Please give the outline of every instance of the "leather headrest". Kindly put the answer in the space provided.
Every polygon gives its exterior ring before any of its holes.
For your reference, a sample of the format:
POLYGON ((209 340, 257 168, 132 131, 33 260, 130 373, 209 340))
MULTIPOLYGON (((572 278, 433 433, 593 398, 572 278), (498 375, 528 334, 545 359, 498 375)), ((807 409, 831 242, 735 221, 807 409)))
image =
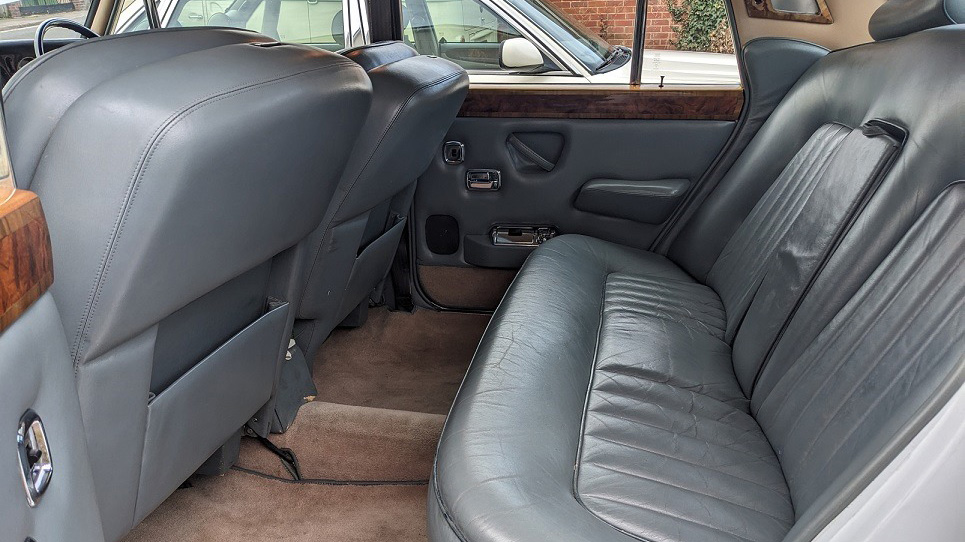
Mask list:
POLYGON ((385 41, 359 46, 341 51, 342 55, 347 57, 363 67, 367 72, 378 67, 411 57, 419 56, 418 51, 399 41, 385 41))
POLYGON ((931 28, 965 22, 965 0, 889 0, 872 15, 869 24, 869 33, 877 41, 896 38, 931 28))

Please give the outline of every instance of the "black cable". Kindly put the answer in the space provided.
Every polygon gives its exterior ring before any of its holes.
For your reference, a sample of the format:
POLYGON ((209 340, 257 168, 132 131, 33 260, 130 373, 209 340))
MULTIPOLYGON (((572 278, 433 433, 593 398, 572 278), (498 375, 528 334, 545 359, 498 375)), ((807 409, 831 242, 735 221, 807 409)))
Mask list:
POLYGON ((428 485, 428 480, 347 480, 325 479, 310 479, 302 478, 297 480, 284 478, 272 475, 251 469, 237 466, 233 466, 231 469, 244 473, 253 475, 272 480, 293 484, 304 484, 338 486, 419 486, 428 485))

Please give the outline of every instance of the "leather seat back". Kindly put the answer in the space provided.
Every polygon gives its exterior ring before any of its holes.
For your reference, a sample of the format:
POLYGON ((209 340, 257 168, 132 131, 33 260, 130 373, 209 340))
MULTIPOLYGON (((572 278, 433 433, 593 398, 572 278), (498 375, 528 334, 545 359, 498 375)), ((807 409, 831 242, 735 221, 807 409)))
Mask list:
POLYGON ((298 340, 310 357, 325 338, 385 277, 396 251, 411 203, 417 177, 425 170, 435 152, 441 152, 441 143, 468 91, 468 76, 461 67, 440 58, 415 55, 415 51, 400 43, 393 42, 345 51, 347 56, 367 69, 373 86, 373 104, 333 200, 320 226, 308 240, 309 269, 305 291, 298 309, 298 318, 306 321, 307 332, 298 340))
MULTIPOLYGON (((960 100, 941 100, 943 96, 965 87, 965 72, 949 67, 965 65, 965 26, 949 25, 894 39, 833 52, 820 60, 798 81, 673 244, 668 256, 699 280, 705 281, 721 294, 730 320, 729 336, 733 338, 734 363, 748 394, 786 318, 775 318, 768 312, 775 302, 766 292, 780 292, 799 277, 793 269, 772 268, 767 276, 731 280, 744 263, 726 248, 741 239, 734 235, 753 220, 749 212, 807 142, 827 125, 842 126, 854 130, 871 125, 886 126, 903 144, 859 206, 852 222, 847 224, 820 270, 832 288, 799 292, 822 300, 809 334, 790 338, 804 347, 857 290, 933 199, 950 183, 965 177, 965 162, 953 158, 961 155, 961 142, 965 134, 965 104, 960 100), (735 283, 744 281, 742 293, 749 293, 741 303, 732 303, 735 283), (778 329, 765 329, 761 323, 769 322, 778 329)), ((761 224, 763 234, 773 235, 776 222, 788 214, 774 213, 774 222, 761 224)), ((777 201, 791 209, 808 204, 809 193, 795 201, 777 201)), ((843 156, 845 181, 848 177, 847 164, 860 162, 866 155, 843 156)), ((802 158, 809 164, 822 163, 821 148, 802 158)), ((804 236, 804 248, 810 249, 812 240, 804 236)), ((829 195, 840 202, 844 191, 829 195)), ((792 310, 796 301, 792 298, 787 309, 792 310)))
POLYGON ((291 320, 286 300, 268 299, 269 260, 302 239, 320 222, 370 102, 371 86, 363 70, 345 58, 306 46, 281 44, 252 33, 215 29, 182 29, 120 35, 81 43, 40 58, 6 89, 6 107, 19 111, 9 119, 9 138, 24 166, 20 180, 41 196, 48 215, 57 276, 52 292, 62 314, 74 363, 100 507, 108 539, 117 538, 164 499, 268 400, 291 320), (66 82, 64 91, 46 93, 50 80, 66 82), (24 117, 46 107, 53 115, 24 117))

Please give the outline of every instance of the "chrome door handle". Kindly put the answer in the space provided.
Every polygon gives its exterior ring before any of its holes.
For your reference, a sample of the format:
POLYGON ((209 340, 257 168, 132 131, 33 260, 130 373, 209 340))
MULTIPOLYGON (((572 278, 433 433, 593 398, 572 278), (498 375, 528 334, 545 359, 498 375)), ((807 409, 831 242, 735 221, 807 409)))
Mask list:
POLYGON ((472 169, 467 171, 466 178, 466 185, 468 190, 478 191, 476 190, 494 191, 499 190, 501 185, 501 174, 499 170, 489 169, 472 169))
POLYGON ((53 471, 50 452, 42 420, 32 409, 28 409, 21 418, 18 428, 17 440, 19 457, 21 466, 21 474, 29 507, 35 507, 40 498, 49 486, 53 471))

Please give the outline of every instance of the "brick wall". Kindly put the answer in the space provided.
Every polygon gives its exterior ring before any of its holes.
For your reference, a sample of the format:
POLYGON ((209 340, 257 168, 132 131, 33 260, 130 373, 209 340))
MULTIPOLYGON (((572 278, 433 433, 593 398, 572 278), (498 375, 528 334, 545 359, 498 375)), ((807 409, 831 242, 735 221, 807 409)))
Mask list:
MULTIPOLYGON (((615 45, 631 46, 633 39, 633 28, 636 4, 636 0, 546 0, 554 5, 615 45)), ((673 35, 670 16, 666 6, 666 0, 649 0, 647 8, 647 30, 645 47, 653 49, 674 49, 670 42, 673 35)))

